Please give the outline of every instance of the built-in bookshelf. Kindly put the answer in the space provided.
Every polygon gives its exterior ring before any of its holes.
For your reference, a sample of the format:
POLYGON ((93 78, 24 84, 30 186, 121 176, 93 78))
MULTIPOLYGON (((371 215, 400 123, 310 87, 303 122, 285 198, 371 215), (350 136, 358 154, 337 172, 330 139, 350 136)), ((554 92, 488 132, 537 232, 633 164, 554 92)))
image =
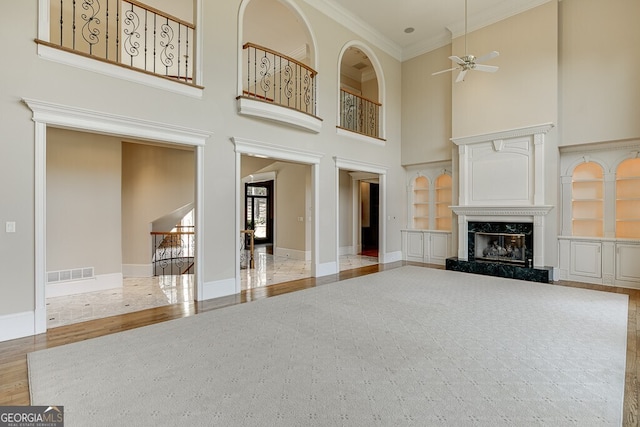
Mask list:
POLYGON ((616 237, 623 238, 640 238, 640 158, 626 159, 618 166, 616 174, 616 237))
POLYGON ((429 229, 429 194, 430 196, 429 180, 424 176, 418 176, 415 180, 413 190, 413 228, 418 229, 429 229))
POLYGON ((435 229, 437 230, 450 231, 452 226, 452 212, 450 207, 452 202, 452 179, 450 175, 442 174, 435 180, 435 229))
POLYGON ((577 236, 600 237, 604 236, 604 175, 602 167, 598 163, 592 162, 586 162, 577 166, 574 170, 572 181, 572 235, 577 236))

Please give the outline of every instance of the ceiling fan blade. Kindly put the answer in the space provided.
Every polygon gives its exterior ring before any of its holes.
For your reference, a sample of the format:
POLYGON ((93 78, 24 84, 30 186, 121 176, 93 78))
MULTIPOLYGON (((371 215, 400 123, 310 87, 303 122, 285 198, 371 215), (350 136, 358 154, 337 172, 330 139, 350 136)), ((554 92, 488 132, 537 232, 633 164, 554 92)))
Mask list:
POLYGON ((478 71, 489 72, 494 72, 498 71, 499 67, 495 66, 479 64, 476 64, 474 68, 473 69, 478 71))
POLYGON ((457 83, 463 81, 464 81, 465 76, 467 72, 467 70, 463 70, 465 69, 461 70, 457 77, 455 81, 457 83))
POLYGON ((492 59, 500 55, 498 51, 493 51, 489 53, 480 57, 475 60, 476 64, 479 63, 484 62, 488 60, 492 59))
POLYGON ((465 65, 465 61, 459 57, 457 56, 450 56, 449 59, 456 63, 460 65, 465 65))
POLYGON ((456 67, 448 69, 432 73, 432 76, 448 72, 453 71, 460 68, 461 67, 456 67))

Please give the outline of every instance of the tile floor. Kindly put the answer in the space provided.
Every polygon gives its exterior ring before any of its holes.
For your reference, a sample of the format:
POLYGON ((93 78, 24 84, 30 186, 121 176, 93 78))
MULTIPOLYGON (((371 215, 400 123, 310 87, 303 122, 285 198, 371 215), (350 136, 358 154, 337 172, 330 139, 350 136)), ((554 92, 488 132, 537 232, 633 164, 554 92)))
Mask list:
MULTIPOLYGON (((193 284, 193 275, 184 275, 180 276, 160 276, 148 278, 124 278, 123 288, 58 297, 47 298, 47 327, 51 328, 166 305, 192 301, 194 297, 193 284)), ((273 256, 262 248, 256 248, 255 269, 241 269, 241 289, 245 290, 310 277, 310 261, 293 260, 285 257, 273 256)), ((357 255, 348 255, 340 257, 340 271, 348 270, 378 263, 377 258, 357 255)))

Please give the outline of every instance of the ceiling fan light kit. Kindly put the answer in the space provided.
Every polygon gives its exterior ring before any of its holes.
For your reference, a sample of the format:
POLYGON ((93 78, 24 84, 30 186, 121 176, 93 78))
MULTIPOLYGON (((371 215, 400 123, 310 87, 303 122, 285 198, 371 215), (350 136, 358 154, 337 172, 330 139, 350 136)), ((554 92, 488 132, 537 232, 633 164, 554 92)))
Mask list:
POLYGON ((476 57, 472 54, 468 54, 467 49, 467 0, 465 0, 465 24, 464 35, 465 55, 461 57, 457 56, 451 56, 448 58, 457 64, 455 67, 432 73, 432 75, 436 75, 452 71, 459 70, 460 71, 455 81, 457 83, 464 80, 468 71, 473 70, 487 72, 495 72, 500 68, 496 66, 481 64, 500 55, 498 51, 493 51, 480 57, 476 57))

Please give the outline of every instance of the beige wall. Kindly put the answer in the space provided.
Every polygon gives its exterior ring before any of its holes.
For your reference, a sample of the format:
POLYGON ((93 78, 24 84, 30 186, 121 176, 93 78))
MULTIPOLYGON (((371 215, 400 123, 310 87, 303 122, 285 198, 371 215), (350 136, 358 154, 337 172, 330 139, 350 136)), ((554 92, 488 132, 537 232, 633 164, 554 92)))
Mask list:
POLYGON ((562 27, 560 34, 561 128, 560 146, 628 139, 640 137, 640 39, 640 26, 638 22, 640 15, 640 2, 636 0, 563 0, 559 4, 562 27))
POLYGON ((150 264, 152 252, 150 233, 153 221, 186 205, 194 202, 195 190, 195 158, 194 151, 141 144, 122 142, 122 264, 150 264))
POLYGON ((289 163, 283 163, 278 170, 275 206, 276 210, 275 220, 276 242, 278 248, 300 251, 306 251, 306 237, 305 224, 306 220, 305 203, 305 196, 307 192, 307 177, 310 173, 310 167, 306 165, 301 165, 289 163), (299 221, 300 217, 304 221, 299 221))
MULTIPOLYGON (((310 250, 311 242, 309 224, 309 208, 311 204, 310 171, 310 166, 306 165, 247 156, 242 156, 241 167, 242 178, 245 178, 251 174, 272 172, 276 174, 274 193, 274 242, 277 248, 286 250, 305 251, 310 250), (303 217, 303 221, 298 220, 303 217)), ((244 194, 244 186, 240 189, 240 195, 244 194)), ((245 220, 241 216, 241 227, 245 220)), ((244 198, 239 202, 244 205, 244 198)))
MULTIPOLYGON (((493 50, 499 51, 500 55, 489 63, 501 67, 497 73, 469 72, 464 82, 453 84, 452 137, 458 137, 488 133, 550 122, 557 123, 558 112, 558 65, 557 36, 558 32, 557 3, 552 1, 533 9, 468 34, 467 39, 468 52, 480 56, 493 50)), ((452 51, 459 56, 464 52, 464 37, 458 37, 453 42, 452 51)))
POLYGON ((122 272, 121 217, 121 144, 119 139, 113 137, 49 128, 47 134, 47 272, 73 268, 94 267, 96 275, 122 272))
POLYGON ((432 76, 433 72, 451 68, 451 62, 448 58, 451 54, 451 44, 402 63, 402 164, 407 165, 424 163, 451 159, 451 124, 452 106, 451 87, 452 77, 448 74, 432 76))
POLYGON ((353 220, 353 198, 352 177, 350 176, 348 171, 342 170, 339 173, 339 246, 340 248, 352 246, 353 220))

